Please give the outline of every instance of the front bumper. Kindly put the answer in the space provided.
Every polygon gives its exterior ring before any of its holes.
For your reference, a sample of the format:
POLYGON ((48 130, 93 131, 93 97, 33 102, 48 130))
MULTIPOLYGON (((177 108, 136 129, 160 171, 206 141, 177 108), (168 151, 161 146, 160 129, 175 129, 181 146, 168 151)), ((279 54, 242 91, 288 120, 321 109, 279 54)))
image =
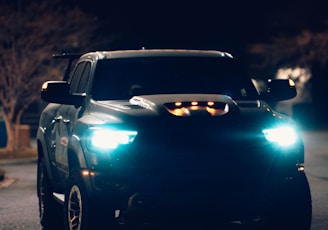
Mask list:
POLYGON ((144 223, 190 222, 190 220, 202 222, 206 219, 224 224, 229 223, 259 223, 266 218, 266 211, 274 202, 279 192, 285 193, 284 186, 288 186, 300 173, 298 164, 302 163, 303 147, 301 142, 291 148, 285 149, 273 145, 256 136, 228 134, 202 137, 193 133, 183 139, 166 135, 159 137, 153 135, 143 136, 128 147, 107 155, 101 154, 107 158, 100 159, 99 154, 96 162, 91 166, 92 172, 88 179, 90 196, 101 203, 105 202, 116 211, 114 216, 124 222, 129 220, 133 222, 144 223))
POLYGON ((189 223, 192 219, 193 223, 204 224, 204 220, 207 220, 207 224, 224 225, 231 223, 236 224, 260 224, 267 219, 268 207, 273 206, 280 194, 287 191, 281 188, 288 186, 299 173, 298 169, 295 165, 293 170, 277 171, 272 169, 271 172, 256 174, 237 178, 236 175, 227 175, 215 174, 209 170, 196 171, 180 172, 175 171, 171 173, 147 170, 125 169, 119 169, 115 172, 110 173, 94 172, 88 179, 91 183, 90 197, 94 198, 95 202, 99 203, 101 207, 106 206, 116 211, 112 213, 119 223, 130 224, 151 225, 156 224, 179 223, 189 223))

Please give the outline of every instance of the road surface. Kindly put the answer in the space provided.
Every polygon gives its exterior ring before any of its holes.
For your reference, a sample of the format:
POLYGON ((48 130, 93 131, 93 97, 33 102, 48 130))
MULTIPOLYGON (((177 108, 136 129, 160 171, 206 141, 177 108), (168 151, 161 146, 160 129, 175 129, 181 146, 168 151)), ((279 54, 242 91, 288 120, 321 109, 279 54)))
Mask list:
POLYGON ((328 131, 313 132, 304 132, 303 137, 305 145, 306 154, 305 155, 305 167, 307 175, 310 185, 312 197, 313 214, 312 221, 312 226, 311 230, 328 230, 328 131))
POLYGON ((34 162, 29 162, 27 163, 0 165, 0 167, 6 171, 6 176, 7 176, 16 181, 9 186, 10 187, 0 188, 0 230, 35 230, 42 229, 39 223, 38 205, 36 191, 36 172, 37 164, 34 162))

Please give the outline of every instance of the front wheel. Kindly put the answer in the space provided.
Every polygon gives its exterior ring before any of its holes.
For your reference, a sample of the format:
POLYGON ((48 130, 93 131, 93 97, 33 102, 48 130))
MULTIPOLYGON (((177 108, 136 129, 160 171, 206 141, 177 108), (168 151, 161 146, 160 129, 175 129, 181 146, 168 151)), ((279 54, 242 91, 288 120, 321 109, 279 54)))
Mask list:
POLYGON ((74 170, 71 174, 69 178, 67 189, 65 193, 64 216, 64 222, 66 230, 78 230, 97 229, 101 229, 105 226, 110 228, 108 229, 113 229, 112 226, 113 223, 110 218, 106 217, 106 215, 111 215, 110 208, 106 207, 106 203, 101 204, 92 202, 92 200, 88 195, 80 173, 78 170, 74 170))
POLYGON ((58 229, 62 228, 62 222, 59 220, 62 220, 62 206, 54 200, 53 195, 53 188, 47 173, 45 165, 43 158, 39 158, 38 162, 37 175, 37 193, 39 202, 38 203, 39 207, 40 221, 41 224, 45 230, 52 229, 58 229))
POLYGON ((65 195, 64 214, 64 219, 65 229, 70 230, 82 230, 91 229, 91 226, 88 213, 89 205, 89 201, 80 176, 78 172, 73 172, 70 177, 65 195))

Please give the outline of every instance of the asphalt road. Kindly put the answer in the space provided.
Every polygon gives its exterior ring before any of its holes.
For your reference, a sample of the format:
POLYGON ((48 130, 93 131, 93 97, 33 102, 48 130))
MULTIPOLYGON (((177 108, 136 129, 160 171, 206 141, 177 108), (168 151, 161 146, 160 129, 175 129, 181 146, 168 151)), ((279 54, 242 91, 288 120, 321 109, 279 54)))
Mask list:
POLYGON ((42 229, 39 223, 38 204, 36 193, 36 172, 37 164, 34 162, 28 161, 30 162, 21 162, 17 164, 10 164, 0 165, 1 168, 5 169, 7 175, 11 180, 13 179, 16 181, 9 181, 6 187, 9 183, 13 183, 8 187, 0 188, 0 230, 35 230, 42 229))
POLYGON ((305 167, 311 190, 313 211, 312 224, 312 230, 328 230, 328 164, 328 131, 324 131, 318 132, 307 132, 303 133, 303 137, 305 145, 305 149, 306 153, 305 158, 305 167))
MULTIPOLYGON (((14 183, 7 187, 0 186, 0 230, 35 230, 42 229, 39 223, 38 204, 36 193, 36 161, 32 162, 8 163, 4 164, 0 162, 0 167, 6 170, 6 175, 12 179, 14 183)), ((313 203, 313 211, 312 230, 328 230, 328 157, 328 131, 324 132, 304 132, 303 134, 306 150, 306 163, 305 163, 307 175, 310 183, 313 203)))

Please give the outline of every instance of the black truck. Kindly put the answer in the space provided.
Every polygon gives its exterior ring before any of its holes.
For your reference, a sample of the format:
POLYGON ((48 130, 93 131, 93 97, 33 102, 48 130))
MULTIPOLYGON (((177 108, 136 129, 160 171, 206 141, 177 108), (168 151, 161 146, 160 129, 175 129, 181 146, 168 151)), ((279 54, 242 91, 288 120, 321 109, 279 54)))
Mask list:
POLYGON ((40 97, 48 104, 41 114, 37 136, 38 155, 37 186, 41 224, 46 229, 58 228, 71 229, 114 229, 118 228, 145 229, 240 229, 310 229, 312 212, 310 188, 304 170, 304 147, 298 128, 291 119, 273 110, 269 104, 290 99, 296 95, 296 88, 292 80, 269 80, 266 92, 259 92, 235 59, 229 53, 208 50, 156 49, 105 51, 90 52, 82 55, 62 55, 71 61, 76 58, 74 66, 70 66, 62 81, 48 81, 43 84, 40 97))

